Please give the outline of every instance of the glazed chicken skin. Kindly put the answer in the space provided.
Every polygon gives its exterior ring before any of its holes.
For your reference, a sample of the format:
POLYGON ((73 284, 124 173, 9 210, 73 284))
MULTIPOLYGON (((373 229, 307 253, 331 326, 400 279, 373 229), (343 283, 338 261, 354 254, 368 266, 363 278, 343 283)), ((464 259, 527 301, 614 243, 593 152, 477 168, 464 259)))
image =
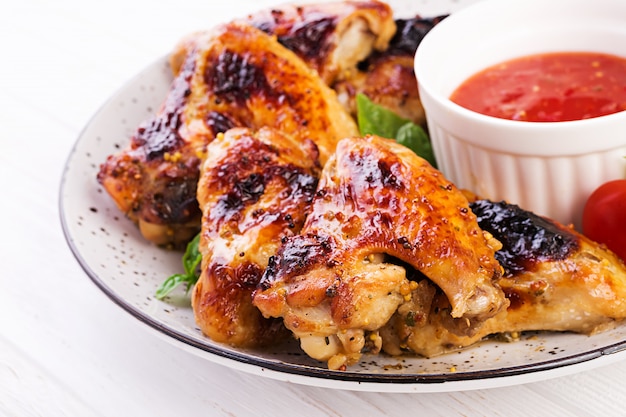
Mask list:
POLYGON ((206 157, 206 146, 220 133, 234 127, 248 127, 254 129, 269 127, 288 132, 300 141, 313 140, 319 149, 319 160, 322 165, 334 150, 337 140, 358 133, 355 122, 339 103, 335 93, 299 57, 277 42, 275 38, 251 26, 239 23, 230 23, 196 35, 185 41, 185 58, 176 70, 176 75, 164 104, 155 116, 143 123, 132 137, 128 148, 108 158, 99 171, 98 180, 127 217, 138 224, 144 237, 157 244, 177 246, 186 243, 200 228, 200 210, 195 196, 201 161, 206 157))
POLYGON ((424 160, 405 147, 391 140, 369 136, 365 138, 350 138, 340 141, 335 153, 324 167, 311 211, 300 234, 288 239, 270 261, 254 298, 254 303, 266 317, 282 317, 286 326, 299 340, 304 351, 314 358, 327 361, 330 369, 339 369, 357 360, 363 349, 380 349, 380 342, 376 335, 410 294, 412 285, 402 262, 423 273, 446 294, 452 307, 449 312, 452 331, 463 333, 471 331, 506 307, 508 303, 496 283, 501 273, 501 267, 494 257, 493 239, 481 231, 464 195, 424 160))
POLYGON ((316 71, 327 84, 332 86, 335 81, 355 72, 357 64, 374 52, 386 50, 390 41, 396 30, 392 8, 384 2, 365 0, 367 1, 349 1, 312 4, 286 4, 249 15, 245 21, 269 34, 276 36, 280 43, 294 52, 316 71))
POLYGON ((268 263, 269 257, 275 254, 282 240, 299 232, 316 190, 319 172, 317 148, 311 140, 303 141, 267 128, 255 132, 242 128, 236 128, 219 135, 207 148, 208 156, 202 167, 198 190, 198 200, 203 213, 199 250, 202 255, 201 275, 193 290, 192 305, 196 321, 203 333, 215 341, 241 347, 260 346, 276 342, 288 334, 281 322, 275 319, 265 319, 252 304, 252 295, 268 263))
POLYGON ((337 92, 340 101, 353 116, 357 118, 357 107, 355 98, 360 93, 365 95, 373 102, 391 110, 403 118, 422 126, 426 125, 424 110, 420 99, 414 69, 414 56, 418 46, 426 34, 438 23, 446 17, 444 15, 432 18, 415 17, 408 19, 396 19, 396 31, 387 48, 383 50, 375 51, 359 64, 356 71, 352 71, 346 76, 337 80, 331 85, 337 92))
POLYGON ((441 312, 450 307, 440 292, 426 280, 422 280, 413 292, 411 300, 399 308, 396 315, 381 332, 384 350, 389 354, 397 355, 407 351, 430 357, 472 345, 489 335, 498 334, 510 335, 525 331, 567 331, 590 334, 610 327, 626 317, 626 265, 605 247, 591 241, 571 228, 521 209, 517 206, 501 202, 497 203, 486 200, 478 200, 471 203, 471 208, 477 216, 481 228, 493 234, 504 245, 495 255, 506 271, 499 283, 510 303, 509 307, 484 323, 477 333, 465 337, 448 331, 441 323, 444 318, 441 312))

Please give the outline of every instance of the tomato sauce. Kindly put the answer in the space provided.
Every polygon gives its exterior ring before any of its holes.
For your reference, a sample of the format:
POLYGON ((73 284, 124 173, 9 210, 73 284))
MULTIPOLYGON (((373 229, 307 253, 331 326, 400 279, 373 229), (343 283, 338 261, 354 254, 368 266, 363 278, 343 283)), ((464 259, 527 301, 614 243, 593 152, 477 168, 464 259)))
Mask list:
POLYGON ((532 55, 511 60, 488 68, 469 78, 454 91, 450 98, 454 102, 466 108, 483 114, 505 119, 538 122, 570 121, 592 118, 626 110, 626 59, 614 55, 585 52, 564 52, 532 55))

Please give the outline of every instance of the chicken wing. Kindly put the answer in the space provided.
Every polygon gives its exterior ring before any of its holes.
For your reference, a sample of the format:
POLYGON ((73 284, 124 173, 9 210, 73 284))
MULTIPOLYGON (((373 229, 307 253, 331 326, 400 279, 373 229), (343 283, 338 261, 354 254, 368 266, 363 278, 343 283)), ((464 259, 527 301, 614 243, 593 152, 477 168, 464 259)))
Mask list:
POLYGON ((264 319, 256 307, 252 305, 252 291, 256 288, 270 256, 274 255, 282 239, 292 236, 301 229, 306 213, 315 193, 319 171, 317 146, 310 140, 302 141, 276 131, 265 128, 255 133, 243 128, 236 128, 219 135, 207 148, 208 156, 202 167, 198 190, 198 200, 203 213, 202 228, 199 249, 202 255, 201 275, 193 290, 192 305, 196 321, 203 332, 213 340, 237 346, 257 346, 278 341, 286 332, 284 326, 278 320, 264 319))
POLYGON ((338 102, 336 95, 303 61, 269 35, 251 26, 240 23, 230 23, 199 34, 186 41, 186 55, 179 68, 165 102, 157 114, 141 125, 131 139, 128 148, 117 154, 111 155, 101 167, 98 180, 123 212, 138 225, 144 236, 155 243, 178 245, 185 242, 199 230, 200 212, 196 198, 196 190, 200 164, 206 153, 206 147, 219 133, 238 126, 256 129, 266 126, 285 131, 302 141, 312 139, 319 148, 320 162, 324 163, 340 138, 356 134, 357 129, 354 121, 338 102))
POLYGON ((410 294, 412 285, 408 277, 406 264, 424 274, 442 290, 452 307, 448 312, 457 332, 465 333, 509 305, 497 284, 502 269, 494 257, 493 239, 481 231, 464 195, 424 160, 405 147, 389 140, 371 136, 366 138, 350 138, 340 141, 335 153, 324 167, 311 211, 300 234, 288 239, 270 261, 254 298, 254 303, 266 317, 282 317, 286 326, 299 338, 303 350, 312 357, 328 361, 329 367, 337 369, 355 361, 379 328, 383 327, 410 294))
POLYGON ((472 211, 476 214, 481 228, 493 234, 504 245, 495 255, 506 271, 499 283, 510 303, 509 307, 484 323, 476 334, 463 336, 448 331, 442 322, 446 319, 441 312, 449 306, 442 294, 424 279, 415 290, 411 300, 399 308, 397 314, 381 332, 383 336, 383 349, 390 354, 401 354, 405 349, 429 357, 471 345, 491 334, 513 334, 530 330, 567 331, 590 334, 611 326, 626 317, 626 265, 610 251, 572 229, 509 204, 480 200, 471 203, 472 211))
POLYGON ((438 23, 446 17, 440 16, 433 18, 425 18, 417 17, 409 19, 396 19, 397 30, 390 42, 387 49, 380 51, 375 51, 357 66, 357 71, 353 71, 346 76, 336 81, 332 86, 337 92, 339 99, 351 114, 356 118, 357 112, 355 98, 357 94, 362 93, 374 102, 393 111, 400 116, 419 125, 425 126, 425 116, 419 95, 414 69, 414 55, 419 44, 425 35, 438 23))
POLYGON ((396 30, 392 9, 388 4, 374 0, 364 1, 343 1, 301 5, 287 4, 276 8, 266 9, 248 16, 247 22, 269 34, 277 36, 279 42, 294 52, 319 73, 323 80, 329 85, 355 71, 357 64, 375 51, 384 51, 396 30))

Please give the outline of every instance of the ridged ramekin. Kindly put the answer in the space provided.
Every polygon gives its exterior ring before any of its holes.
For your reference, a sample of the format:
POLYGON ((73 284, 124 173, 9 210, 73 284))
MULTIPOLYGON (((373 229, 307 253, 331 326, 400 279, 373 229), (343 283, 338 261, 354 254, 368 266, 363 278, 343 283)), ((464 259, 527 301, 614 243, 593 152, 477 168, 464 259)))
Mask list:
POLYGON ((626 0, 506 0, 484 0, 452 15, 436 26, 421 43, 415 56, 415 70, 422 102, 425 109, 429 131, 440 170, 458 186, 493 200, 505 200, 537 213, 580 228, 582 209, 587 198, 596 187, 609 180, 626 177, 626 112, 584 120, 563 122, 532 122, 505 120, 480 114, 466 109, 450 101, 449 96, 463 81, 482 69, 513 58, 540 53, 570 51, 607 53, 626 57, 626 0))

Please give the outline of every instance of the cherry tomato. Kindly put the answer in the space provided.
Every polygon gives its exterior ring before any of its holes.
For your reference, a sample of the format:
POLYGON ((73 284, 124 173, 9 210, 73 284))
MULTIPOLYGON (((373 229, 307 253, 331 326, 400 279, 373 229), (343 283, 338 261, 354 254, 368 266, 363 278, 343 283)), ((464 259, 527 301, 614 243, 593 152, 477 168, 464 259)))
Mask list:
POLYGON ((602 185, 593 192, 589 197, 584 208, 582 225, 584 234, 589 238, 599 243, 603 243, 625 261, 626 259, 626 179, 612 180, 602 185))

